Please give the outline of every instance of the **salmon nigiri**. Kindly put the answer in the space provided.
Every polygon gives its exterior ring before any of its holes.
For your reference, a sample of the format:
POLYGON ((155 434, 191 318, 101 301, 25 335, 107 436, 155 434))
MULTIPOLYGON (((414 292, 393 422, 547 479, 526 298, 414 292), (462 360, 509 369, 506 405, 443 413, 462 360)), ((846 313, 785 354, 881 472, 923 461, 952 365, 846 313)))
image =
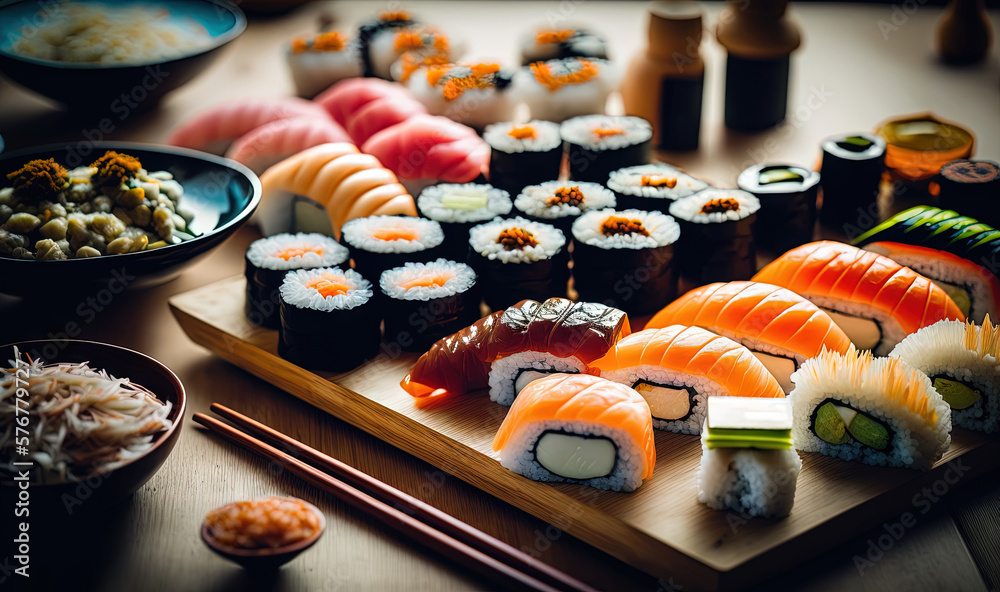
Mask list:
POLYGON ((226 153, 226 157, 246 165, 259 175, 272 165, 313 146, 326 143, 350 142, 351 138, 339 124, 327 118, 296 117, 273 121, 258 127, 237 139, 226 153))
POLYGON ((734 340, 749 349, 778 381, 787 395, 793 387, 790 376, 804 361, 817 355, 825 348, 830 351, 845 352, 852 342, 828 314, 811 302, 787 289, 765 283, 740 281, 725 283, 714 283, 691 290, 660 311, 651 319, 645 328, 658 328, 676 324, 699 327, 734 340))
POLYGON ((783 398, 785 394, 776 380, 750 350, 732 340, 697 327, 674 325, 657 329, 646 329, 623 338, 603 357, 591 364, 591 370, 599 372, 601 376, 632 387, 644 397, 651 409, 654 428, 686 434, 699 434, 705 417, 708 396, 729 396, 783 398))
POLYGON ((466 183, 474 180, 488 168, 490 148, 473 129, 443 117, 427 115, 415 115, 405 121, 382 130, 370 137, 362 146, 362 151, 376 156, 402 180, 438 180, 451 183, 466 183))
POLYGON ((286 97, 262 100, 258 99, 223 103, 202 112, 175 129, 167 141, 169 145, 202 150, 221 154, 236 139, 263 125, 277 120, 298 117, 306 117, 315 121, 330 120, 326 111, 312 102, 297 98, 286 97))
POLYGON ((514 403, 495 436, 492 449, 500 452, 502 466, 533 480, 580 483, 598 488, 632 492, 646 479, 652 477, 656 456, 650 410, 645 400, 629 387, 591 375, 554 374, 531 382, 514 403))
POLYGON ((872 350, 877 357, 887 355, 906 335, 944 319, 965 320, 964 315, 947 293, 927 278, 887 257, 842 243, 830 241, 817 241, 792 249, 759 271, 753 279, 788 288, 824 308, 860 350, 872 350))

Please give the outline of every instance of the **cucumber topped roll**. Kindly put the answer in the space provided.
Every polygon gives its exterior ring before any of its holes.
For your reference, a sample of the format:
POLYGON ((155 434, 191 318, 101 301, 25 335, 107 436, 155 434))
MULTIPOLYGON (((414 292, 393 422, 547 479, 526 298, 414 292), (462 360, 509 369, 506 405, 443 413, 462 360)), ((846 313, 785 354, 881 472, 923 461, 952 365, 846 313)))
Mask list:
POLYGON ((753 194, 761 203, 761 208, 758 212, 755 230, 757 241, 761 246, 781 252, 812 240, 816 218, 816 203, 820 173, 795 165, 765 163, 746 168, 738 177, 737 184, 740 189, 753 194))
POLYGON ((467 183, 463 184, 442 183, 427 187, 420 194, 417 200, 417 207, 420 215, 440 224, 444 232, 444 250, 448 258, 464 263, 469 257, 469 231, 473 226, 511 213, 512 203, 508 192, 488 184, 467 183))

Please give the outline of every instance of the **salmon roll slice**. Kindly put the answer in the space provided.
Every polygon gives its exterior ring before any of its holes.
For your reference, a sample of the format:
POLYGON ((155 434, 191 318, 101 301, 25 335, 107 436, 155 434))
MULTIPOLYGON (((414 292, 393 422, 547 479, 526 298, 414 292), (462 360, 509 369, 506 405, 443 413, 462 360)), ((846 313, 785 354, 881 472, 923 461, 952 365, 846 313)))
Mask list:
POLYGON ((740 281, 725 283, 713 283, 690 291, 663 309, 651 319, 646 328, 658 328, 676 324, 700 327, 738 342, 750 350, 776 379, 786 394, 792 391, 790 376, 806 359, 816 356, 824 349, 843 352, 851 345, 850 339, 826 312, 801 296, 787 289, 759 282, 740 281))
POLYGON ((818 241, 792 249, 759 271, 753 280, 789 288, 825 310, 844 331, 859 350, 872 350, 876 356, 884 356, 907 335, 944 319, 965 321, 965 316, 944 290, 925 277, 887 257, 835 241, 818 241))
POLYGON ((779 384, 750 350, 734 341, 697 327, 675 325, 663 328, 643 330, 623 338, 603 357, 591 364, 591 369, 599 372, 601 377, 630 386, 643 396, 651 408, 654 428, 683 434, 700 434, 706 413, 707 400, 711 396, 725 396, 781 398, 785 396, 779 384))
POLYGON ((500 463, 506 468, 536 481, 581 483, 596 488, 630 492, 636 489, 653 474, 656 456, 649 406, 640 395, 626 386, 591 375, 554 374, 534 381, 524 389, 507 414, 493 442, 493 450, 500 452, 500 463))

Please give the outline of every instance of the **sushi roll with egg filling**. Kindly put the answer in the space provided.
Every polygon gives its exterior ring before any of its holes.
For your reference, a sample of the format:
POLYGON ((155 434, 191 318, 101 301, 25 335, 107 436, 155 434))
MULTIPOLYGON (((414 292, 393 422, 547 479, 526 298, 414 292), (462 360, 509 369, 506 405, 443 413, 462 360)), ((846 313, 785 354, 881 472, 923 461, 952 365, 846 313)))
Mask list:
POLYGON ((758 164, 741 171, 737 181, 739 189, 751 193, 760 201, 761 207, 757 214, 755 230, 757 243, 762 247, 781 252, 811 241, 816 220, 816 203, 820 174, 796 165, 778 164, 758 164))
POLYGON ((843 354, 826 351, 808 361, 791 377, 796 387, 790 396, 794 410, 793 441, 799 450, 875 465, 929 470, 950 446, 952 422, 950 406, 935 389, 926 375, 897 358, 874 358, 870 352, 859 352, 853 348, 843 354))
POLYGON ((784 398, 784 394, 779 384, 752 352, 738 343, 700 328, 673 325, 668 327, 639 331, 619 340, 605 356, 589 365, 591 369, 599 371, 601 377, 630 386, 643 396, 651 410, 654 428, 684 434, 700 434, 705 415, 708 399, 718 396, 784 398))
POLYGON ((516 400, 501 425, 493 443, 493 450, 500 452, 501 466, 536 481, 580 483, 596 488, 630 492, 638 488, 644 479, 652 477, 656 455, 649 407, 639 394, 626 386, 590 375, 553 374, 530 383, 516 400))
POLYGON ((749 280, 756 271, 756 250, 754 227, 760 203, 752 194, 739 190, 708 189, 697 194, 674 201, 669 207, 670 214, 675 217, 680 225, 681 235, 677 248, 679 267, 682 274, 698 283, 732 280, 749 280))
POLYGON ((661 308, 677 296, 678 274, 674 261, 674 245, 680 236, 680 228, 673 218, 658 212, 606 209, 584 213, 573 222, 572 235, 574 240, 573 267, 574 286, 582 300, 602 303, 619 308, 630 314, 640 315, 649 314, 661 308))
POLYGON ((1000 225, 1000 164, 990 161, 961 159, 943 165, 936 180, 939 187, 938 199, 943 208, 958 210, 969 216, 973 217, 993 226, 1000 225))
POLYGON ((547 26, 540 26, 526 33, 522 38, 520 45, 521 64, 525 66, 538 61, 576 57, 608 59, 607 50, 605 40, 585 28, 569 27, 558 29, 547 26))
POLYGON ((821 223, 832 228, 843 229, 850 225, 856 225, 860 220, 873 217, 872 209, 877 207, 877 199, 883 174, 886 145, 884 138, 870 134, 859 134, 828 138, 822 142, 821 181, 822 207, 819 214, 821 223))
POLYGON ((850 339, 825 311, 801 296, 787 289, 764 283, 739 281, 726 283, 714 283, 691 290, 654 315, 646 325, 647 329, 675 325, 696 326, 733 340, 748 348, 775 378, 787 395, 792 390, 791 375, 808 359, 825 350, 844 352, 852 345, 850 339))
POLYGON ((800 246, 787 252, 760 270, 753 280, 784 287, 804 297, 826 311, 859 350, 871 350, 877 355, 887 355, 906 335, 944 319, 965 320, 964 315, 947 293, 927 278, 887 257, 834 241, 820 241, 800 246))
POLYGON ((598 183, 550 181, 541 184, 525 187, 515 200, 514 207, 528 219, 553 224, 571 238, 571 229, 573 221, 585 212, 589 211, 615 208, 616 202, 614 194, 598 183))
POLYGON ((919 330, 903 339, 889 354, 889 358, 897 358, 927 375, 934 387, 951 409, 952 421, 955 426, 990 434, 1000 432, 1000 344, 1000 331, 987 317, 981 325, 944 320, 919 330))
POLYGON ((475 226, 469 230, 470 263, 482 276, 486 304, 493 310, 503 309, 523 299, 545 300, 550 297, 566 295, 569 277, 569 259, 565 235, 552 225, 530 221, 520 217, 498 219, 475 226))
POLYGON ((245 255, 245 274, 247 282, 245 312, 251 323, 276 330, 280 326, 279 311, 279 291, 285 274, 291 270, 341 266, 349 260, 348 250, 331 237, 320 234, 308 234, 304 233, 290 234, 284 233, 257 240, 250 245, 245 255))
POLYGON ((644 118, 626 116, 585 115, 565 120, 560 127, 560 133, 568 148, 569 179, 606 184, 612 172, 622 168, 650 163, 652 127, 644 118))
POLYGON ((403 265, 408 262, 423 262, 436 260, 443 252, 442 246, 444 235, 440 225, 436 221, 406 216, 383 216, 379 215, 353 219, 345 223, 342 228, 342 238, 349 247, 356 269, 360 272, 373 277, 379 277, 383 271, 403 265))
POLYGON ((380 287, 384 297, 385 340, 390 343, 396 343, 405 351, 425 351, 435 342, 471 324, 480 318, 481 291, 478 286, 475 272, 467 265, 443 259, 425 263, 409 263, 383 272, 380 279, 380 287))
POLYGON ((286 274, 280 288, 280 320, 278 354, 289 361, 308 369, 335 372, 348 371, 375 357, 379 351, 381 318, 376 306, 371 302, 373 295, 371 284, 354 270, 335 267, 291 271, 286 274))
MULTIPOLYGON (((461 43, 456 43, 438 27, 426 25, 395 29, 391 34, 376 35, 369 43, 369 51, 372 67, 372 74, 377 78, 399 80, 393 74, 395 65, 405 56, 410 56, 409 60, 420 61, 433 56, 448 64, 459 57, 464 49, 461 43)), ((404 73, 399 71, 399 76, 404 73)))
POLYGON ((363 66, 357 44, 348 40, 344 35, 336 31, 330 31, 313 36, 293 38, 286 53, 286 60, 297 94, 304 98, 312 98, 339 81, 349 78, 360 77, 363 72, 363 66))
POLYGON ((376 18, 363 22, 359 27, 357 40, 362 61, 364 76, 388 78, 391 65, 398 57, 393 49, 396 33, 402 31, 416 28, 419 24, 407 11, 383 11, 376 18))
POLYGON ((552 122, 535 120, 522 124, 509 122, 497 123, 487 126, 482 137, 491 148, 489 167, 489 180, 494 186, 505 190, 512 195, 517 195, 524 187, 559 178, 564 154, 562 139, 559 132, 559 125, 552 122))
POLYGON ((606 60, 574 57, 537 62, 521 68, 514 74, 511 85, 512 98, 527 103, 532 118, 558 122, 580 115, 604 114, 608 96, 620 85, 621 73, 618 67, 606 60))
POLYGON ((439 223, 445 233, 444 250, 446 257, 459 262, 466 262, 469 257, 469 232, 472 227, 500 216, 506 216, 511 212, 512 203, 507 192, 487 184, 466 183, 462 184, 443 183, 426 187, 419 195, 417 201, 417 208, 421 216, 439 223))
POLYGON ((653 210, 668 213, 670 204, 675 200, 692 195, 707 188, 706 183, 682 172, 675 167, 662 163, 655 163, 628 167, 611 172, 606 182, 609 189, 615 193, 619 209, 653 210))
POLYGON ((443 116, 481 131, 489 124, 501 121, 510 121, 513 117, 516 104, 508 91, 511 81, 511 74, 505 71, 496 63, 472 63, 429 66, 417 72, 409 78, 407 85, 417 99, 426 106, 430 114, 443 116))
POLYGON ((761 518, 781 518, 789 515, 793 506, 797 480, 802 464, 792 440, 793 416, 792 401, 788 399, 725 397, 713 397, 708 400, 708 413, 702 433, 702 458, 696 474, 698 489, 698 500, 714 510, 732 510, 761 518))

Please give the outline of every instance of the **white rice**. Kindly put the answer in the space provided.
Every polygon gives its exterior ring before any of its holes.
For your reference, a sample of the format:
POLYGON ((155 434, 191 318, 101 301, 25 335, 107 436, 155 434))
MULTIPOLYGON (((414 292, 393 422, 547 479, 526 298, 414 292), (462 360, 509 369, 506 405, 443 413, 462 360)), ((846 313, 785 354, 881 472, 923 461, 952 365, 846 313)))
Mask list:
POLYGON ((682 172, 675 167, 662 163, 654 163, 623 168, 611 173, 607 185, 609 189, 623 195, 629 195, 639 197, 668 199, 673 200, 688 196, 708 188, 706 183, 682 172), (642 186, 642 176, 658 175, 676 178, 677 182, 674 188, 642 186))
MULTIPOLYGON (((982 394, 982 398, 970 407, 963 409, 951 409, 953 424, 967 429, 988 433, 1000 432, 1000 364, 994 352, 969 350, 964 340, 967 325, 961 321, 944 320, 923 328, 905 338, 890 352, 889 357, 898 358, 918 369, 930 378, 941 376, 950 377, 974 388, 982 394)), ((982 327, 978 327, 979 333, 981 339, 982 327)))
POLYGON ((409 262, 404 265, 383 272, 380 279, 380 286, 383 292, 389 297, 400 300, 415 300, 424 301, 441 298, 468 291, 476 282, 476 273, 467 265, 444 259, 437 259, 436 261, 425 263, 417 263, 409 262), (435 287, 416 286, 406 290, 400 285, 429 274, 437 275, 442 273, 447 273, 453 275, 443 285, 435 287))
POLYGON ((624 430, 603 424, 580 421, 545 420, 523 424, 511 437, 501 452, 501 465, 510 470, 536 481, 581 483, 596 488, 630 492, 641 486, 645 458, 640 445, 624 430), (568 479, 552 473, 538 462, 534 453, 537 442, 546 431, 552 431, 578 435, 607 437, 615 443, 617 450, 617 456, 611 475, 583 480, 568 479))
POLYGON ((512 405, 517 395, 515 382, 522 370, 532 369, 544 372, 550 371, 582 373, 587 367, 579 358, 574 356, 566 357, 559 357, 547 352, 529 350, 496 359, 491 365, 489 375, 489 391, 490 399, 499 404, 506 406, 512 405))
MULTIPOLYGON (((522 67, 514 74, 511 85, 512 98, 523 101, 528 104, 532 118, 553 121, 560 121, 579 115, 604 113, 608 96, 620 85, 621 71, 619 67, 606 60, 591 58, 583 58, 597 65, 598 75, 583 82, 565 84, 554 91, 538 82, 530 66, 522 67)), ((581 58, 567 58, 545 61, 555 76, 580 70, 581 58)))
POLYGON ((504 216, 510 213, 512 208, 512 202, 507 191, 492 186, 488 184, 477 184, 473 183, 459 184, 442 183, 426 187, 418 196, 417 203, 419 210, 423 216, 442 223, 465 223, 484 222, 499 216, 504 216), (469 196, 486 198, 486 203, 484 207, 472 210, 460 209, 445 206, 443 202, 448 196, 469 196))
POLYGON ((760 202, 755 196, 745 191, 732 189, 707 189, 697 194, 677 199, 669 207, 670 214, 678 218, 697 224, 717 223, 742 220, 757 212, 760 208, 760 202), (711 201, 717 199, 733 199, 739 203, 739 209, 721 212, 701 213, 702 208, 711 201))
POLYGON ((344 269, 334 267, 292 271, 285 275, 280 291, 281 299, 297 308, 328 312, 336 310, 349 310, 367 303, 372 298, 373 294, 371 283, 364 279, 360 274, 350 269, 344 269), (345 277, 345 282, 351 289, 345 294, 324 297, 316 290, 307 286, 309 281, 326 273, 330 273, 345 277))
POLYGON ((431 220, 406 216, 391 216, 381 215, 354 219, 344 223, 342 227, 342 238, 352 247, 375 253, 413 253, 439 246, 444 240, 444 234, 439 223, 431 220), (418 238, 414 240, 396 240, 388 241, 375 238, 374 233, 380 229, 398 229, 411 231, 417 234, 418 238))
POLYGON ((651 140, 652 136, 652 126, 647 120, 637 117, 627 116, 585 115, 572 118, 563 122, 560 127, 560 134, 564 141, 596 151, 621 149, 651 140), (595 130, 601 128, 615 128, 623 130, 623 134, 610 135, 602 137, 595 134, 595 130))
POLYGON ((880 466, 902 467, 927 470, 942 456, 951 444, 951 409, 923 373, 903 363, 896 372, 890 371, 890 358, 875 358, 865 371, 853 372, 848 365, 855 353, 852 348, 847 354, 826 353, 808 360, 791 376, 795 387, 791 395, 794 416, 793 441, 799 450, 880 466), (829 444, 813 432, 813 415, 817 407, 830 398, 882 422, 892 433, 890 449, 883 451, 872 449, 855 440, 839 445, 829 444), (885 395, 885 388, 894 381, 922 382, 928 397, 926 405, 936 413, 937 422, 931 425, 907 406, 885 395))
POLYGON ((535 218, 552 219, 579 216, 585 211, 609 208, 615 208, 616 200, 613 193, 598 183, 550 181, 537 185, 526 186, 515 200, 513 205, 520 211, 535 218), (577 187, 584 197, 581 204, 575 206, 564 203, 551 206, 546 203, 555 196, 555 192, 566 187, 577 187))
POLYGON ((469 242, 473 249, 482 256, 492 260, 498 260, 504 263, 529 263, 551 258, 565 247, 566 239, 562 231, 548 224, 530 221, 519 216, 512 218, 497 218, 490 222, 471 227, 469 242), (539 244, 522 249, 508 250, 497 240, 503 231, 512 228, 520 228, 532 234, 534 239, 539 244))
POLYGON ((284 233, 253 241, 247 251, 246 256, 252 265, 258 268, 274 270, 306 269, 320 267, 334 267, 342 264, 349 259, 348 249, 331 237, 314 233, 302 233, 292 234, 284 233), (287 260, 274 254, 280 251, 292 248, 310 249, 321 246, 322 254, 309 251, 300 256, 292 257, 287 260))
POLYGON ((504 122, 491 124, 484 129, 483 138, 492 148, 509 154, 527 152, 546 152, 559 147, 562 143, 558 124, 553 122, 538 120, 533 120, 526 123, 504 122), (519 139, 508 134, 512 129, 525 127, 533 127, 536 133, 534 138, 519 139))
POLYGON ((673 218, 660 212, 635 210, 631 209, 621 211, 609 209, 586 212, 574 221, 572 228, 573 237, 578 242, 606 249, 643 249, 660 247, 674 243, 680 237, 680 227, 673 218), (602 223, 612 216, 639 220, 650 236, 635 234, 606 236, 601 231, 602 223))
POLYGON ((454 65, 432 86, 429 81, 427 74, 429 70, 425 66, 418 70, 408 79, 407 86, 416 98, 427 107, 429 114, 440 115, 472 127, 481 128, 498 121, 507 121, 513 118, 517 102, 509 96, 509 74, 502 70, 494 74, 478 77, 479 82, 488 86, 467 89, 452 99, 445 95, 445 85, 450 79, 473 77, 473 69, 468 65, 454 65))
POLYGON ((341 80, 361 76, 363 72, 361 57, 356 43, 349 41, 341 51, 307 49, 300 52, 294 52, 289 48, 286 52, 286 59, 293 82, 299 95, 305 97, 312 97, 341 80))
POLYGON ((702 433, 702 457, 697 473, 698 500, 714 510, 733 510, 753 516, 767 518, 779 518, 787 516, 793 507, 798 474, 801 470, 801 460, 796 450, 773 450, 726 448, 708 449, 705 439, 707 435, 707 429, 702 433))
POLYGON ((706 377, 682 373, 662 366, 640 365, 601 373, 601 377, 631 387, 640 381, 662 386, 682 388, 690 386, 695 392, 690 413, 687 418, 676 420, 669 420, 653 417, 653 428, 683 434, 700 434, 705 419, 708 397, 717 395, 728 396, 730 393, 718 383, 706 377))

